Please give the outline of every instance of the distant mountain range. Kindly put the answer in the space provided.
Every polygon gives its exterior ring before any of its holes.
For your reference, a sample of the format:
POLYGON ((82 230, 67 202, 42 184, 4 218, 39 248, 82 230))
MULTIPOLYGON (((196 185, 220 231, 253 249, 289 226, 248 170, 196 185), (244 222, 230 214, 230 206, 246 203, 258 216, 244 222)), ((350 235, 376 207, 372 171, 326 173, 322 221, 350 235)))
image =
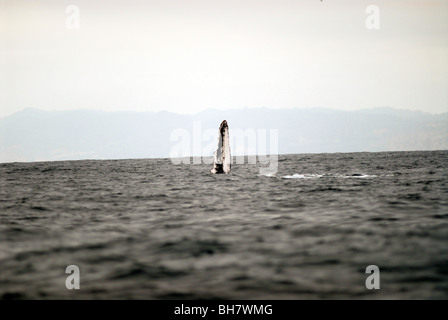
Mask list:
POLYGON ((232 150, 234 155, 261 153, 258 145, 264 143, 261 137, 266 129, 267 149, 282 154, 381 151, 448 150, 448 113, 434 115, 416 111, 406 111, 387 108, 377 108, 353 111, 341 111, 321 108, 303 109, 285 109, 245 108, 228 110, 208 110, 192 115, 185 115, 166 112, 108 112, 84 110, 64 111, 43 111, 35 109, 25 109, 10 116, 0 119, 0 162, 97 159, 164 158, 174 155, 187 155, 179 152, 179 146, 190 149, 192 155, 212 156, 213 136, 201 136, 207 133, 216 134, 222 120, 226 119, 229 124, 231 139, 233 133, 234 143, 232 150), (277 130, 278 138, 269 134, 271 129, 277 130), (273 139, 278 143, 277 148, 272 147, 273 139), (258 141, 253 143, 254 136, 258 141))

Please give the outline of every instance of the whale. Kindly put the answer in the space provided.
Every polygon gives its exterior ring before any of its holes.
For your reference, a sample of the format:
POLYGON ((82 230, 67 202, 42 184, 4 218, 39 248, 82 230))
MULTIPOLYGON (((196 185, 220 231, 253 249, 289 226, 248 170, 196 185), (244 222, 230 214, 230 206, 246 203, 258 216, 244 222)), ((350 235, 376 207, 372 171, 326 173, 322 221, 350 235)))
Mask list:
POLYGON ((223 120, 219 127, 218 142, 217 148, 214 152, 214 162, 213 167, 211 170, 211 174, 221 174, 219 173, 229 174, 231 169, 231 157, 229 139, 229 127, 227 121, 223 120))

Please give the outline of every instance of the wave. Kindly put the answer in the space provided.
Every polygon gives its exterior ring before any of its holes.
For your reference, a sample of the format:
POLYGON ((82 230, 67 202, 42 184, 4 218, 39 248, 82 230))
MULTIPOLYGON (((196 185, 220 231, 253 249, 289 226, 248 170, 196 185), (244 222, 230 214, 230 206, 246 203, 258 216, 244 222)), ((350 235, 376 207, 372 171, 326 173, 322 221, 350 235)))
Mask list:
POLYGON ((283 178, 288 179, 309 179, 320 178, 324 176, 325 175, 313 174, 300 174, 296 173, 292 175, 283 176, 283 178))
POLYGON ((373 178, 378 177, 377 175, 359 174, 357 173, 349 175, 332 175, 312 174, 301 174, 295 173, 292 175, 287 175, 282 177, 282 178, 287 179, 312 179, 325 177, 338 178, 373 178))
POLYGON ((361 174, 354 174, 350 175, 342 176, 345 178, 373 178, 378 177, 377 175, 373 175, 361 174))

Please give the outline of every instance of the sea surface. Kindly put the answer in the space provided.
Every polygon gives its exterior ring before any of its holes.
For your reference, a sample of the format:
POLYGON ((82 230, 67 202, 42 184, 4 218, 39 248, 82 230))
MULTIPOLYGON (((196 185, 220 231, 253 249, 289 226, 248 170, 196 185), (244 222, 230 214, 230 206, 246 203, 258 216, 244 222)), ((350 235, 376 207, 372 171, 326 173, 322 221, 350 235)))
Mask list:
POLYGON ((97 160, 0 164, 0 299, 448 299, 448 151, 398 152, 279 155, 278 171, 270 176, 260 175, 260 164, 234 164, 229 175, 210 175, 211 164, 173 164, 171 159, 97 160), (80 289, 68 290, 66 268, 74 264, 80 269, 80 289), (366 289, 368 265, 377 265, 380 272, 380 289, 366 289))

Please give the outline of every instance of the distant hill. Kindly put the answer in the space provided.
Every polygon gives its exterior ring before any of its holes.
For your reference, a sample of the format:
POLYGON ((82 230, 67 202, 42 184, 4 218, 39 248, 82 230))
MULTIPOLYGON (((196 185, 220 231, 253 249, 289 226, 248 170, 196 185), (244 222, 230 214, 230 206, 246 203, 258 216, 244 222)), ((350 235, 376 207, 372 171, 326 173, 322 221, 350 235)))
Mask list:
POLYGON ((263 130, 278 129, 278 154, 307 153, 379 151, 441 150, 448 149, 448 113, 435 115, 416 111, 405 111, 388 108, 378 108, 354 111, 341 111, 330 109, 288 109, 246 108, 227 110, 207 110, 194 115, 183 115, 164 112, 108 112, 84 110, 64 111, 43 111, 35 109, 25 109, 10 116, 0 119, 0 162, 94 159, 159 158, 169 157, 180 143, 175 139, 177 133, 189 134, 190 141, 185 141, 184 146, 190 146, 191 154, 200 155, 210 156, 213 148, 213 138, 222 120, 226 119, 229 124, 231 139, 233 134, 234 143, 232 150, 234 155, 258 153, 259 134, 263 135, 263 130), (197 137, 208 129, 211 133, 211 138, 203 137, 204 141, 199 141, 199 150, 197 137), (256 136, 257 144, 249 143, 252 132, 256 136), (247 133, 246 140, 241 136, 247 133))

